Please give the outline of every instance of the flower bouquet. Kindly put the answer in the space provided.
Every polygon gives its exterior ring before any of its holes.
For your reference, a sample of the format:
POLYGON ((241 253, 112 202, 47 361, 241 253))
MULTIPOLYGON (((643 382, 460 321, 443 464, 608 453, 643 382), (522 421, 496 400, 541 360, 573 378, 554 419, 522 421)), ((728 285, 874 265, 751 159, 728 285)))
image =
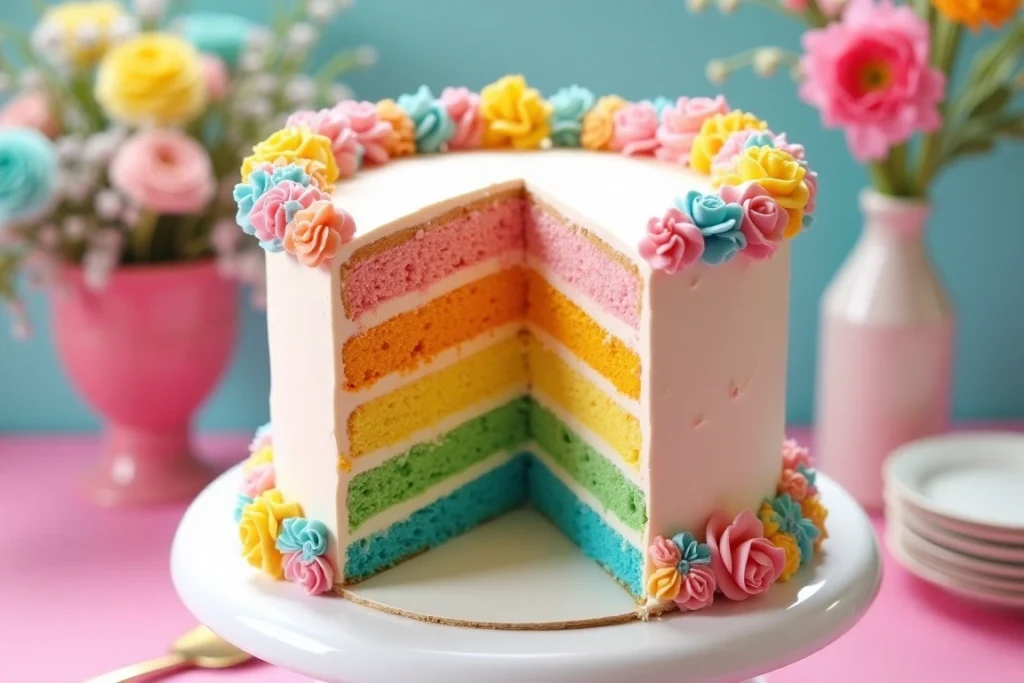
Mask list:
POLYGON ((204 486, 212 474, 190 456, 190 418, 225 369, 234 349, 237 314, 236 281, 252 285, 257 300, 262 290, 263 251, 238 237, 233 189, 239 179, 236 160, 283 122, 287 112, 345 99, 350 93, 337 77, 375 60, 369 47, 337 52, 313 77, 304 70, 324 26, 345 7, 342 0, 293 1, 270 27, 228 14, 203 13, 176 15, 169 0, 133 0, 131 10, 112 0, 61 3, 45 10, 29 37, 0 25, 0 86, 13 92, 0 111, 0 299, 10 304, 16 332, 25 337, 30 329, 17 287, 25 279, 51 290, 54 345, 73 383, 106 420, 107 449, 86 485, 91 496, 103 504, 152 502, 189 496, 204 486))

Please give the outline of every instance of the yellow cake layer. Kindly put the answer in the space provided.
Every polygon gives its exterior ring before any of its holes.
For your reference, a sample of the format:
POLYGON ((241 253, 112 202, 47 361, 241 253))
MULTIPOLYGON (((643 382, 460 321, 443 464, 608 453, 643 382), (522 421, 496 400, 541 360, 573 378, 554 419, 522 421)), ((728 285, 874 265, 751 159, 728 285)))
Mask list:
POLYGON ((354 391, 370 386, 382 377, 394 372, 408 372, 429 361, 439 352, 469 340, 490 329, 522 318, 525 310, 525 273, 521 267, 513 267, 478 280, 436 298, 416 309, 403 313, 348 339, 344 344, 342 354, 347 390, 354 391))
POLYGON ((620 407, 615 401, 549 349, 545 347, 532 336, 528 336, 527 349, 527 362, 532 386, 582 423, 610 446, 631 466, 638 467, 640 458, 641 432, 639 421, 620 407))
POLYGON ((593 369, 606 378, 623 394, 637 400, 640 395, 640 375, 641 363, 638 355, 619 339, 611 335, 576 304, 549 284, 540 274, 530 269, 526 274, 527 288, 527 318, 561 343, 593 369))
POLYGON ((429 427, 449 415, 471 407, 479 402, 525 382, 527 378, 523 344, 524 334, 500 342, 401 388, 360 405, 350 415, 348 421, 348 434, 350 442, 350 457, 357 458, 407 438, 415 432, 429 427))

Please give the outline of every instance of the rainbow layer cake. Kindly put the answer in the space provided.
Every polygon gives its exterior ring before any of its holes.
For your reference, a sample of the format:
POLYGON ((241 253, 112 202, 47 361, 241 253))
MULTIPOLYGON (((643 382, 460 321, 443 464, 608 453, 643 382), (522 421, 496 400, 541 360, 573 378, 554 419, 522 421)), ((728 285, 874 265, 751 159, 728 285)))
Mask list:
POLYGON ((762 592, 810 561, 826 532, 807 452, 783 438, 791 239, 811 222, 817 183, 802 150, 749 114, 729 109, 722 97, 628 102, 573 86, 545 99, 518 77, 506 77, 476 93, 451 87, 436 98, 425 88, 392 102, 342 102, 330 110, 298 113, 246 159, 236 194, 239 224, 266 249, 272 421, 255 439, 236 511, 245 558, 256 567, 321 593, 359 582, 524 504, 534 506, 650 611, 700 609, 719 597, 742 599, 762 592))

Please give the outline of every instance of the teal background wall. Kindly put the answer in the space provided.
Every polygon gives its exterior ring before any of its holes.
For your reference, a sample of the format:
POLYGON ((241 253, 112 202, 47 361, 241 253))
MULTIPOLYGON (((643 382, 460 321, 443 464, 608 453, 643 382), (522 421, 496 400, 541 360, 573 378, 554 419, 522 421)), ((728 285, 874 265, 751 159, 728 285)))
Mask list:
MULTIPOLYGON (((379 65, 348 80, 361 98, 376 99, 410 91, 424 82, 438 91, 447 84, 464 84, 476 89, 508 72, 521 72, 545 94, 575 81, 600 93, 614 92, 633 100, 655 95, 710 94, 721 88, 733 106, 752 110, 805 145, 822 178, 817 226, 796 240, 792 300, 788 413, 791 420, 804 423, 812 419, 818 297, 854 242, 860 227, 856 193, 867 182, 866 173, 849 159, 840 132, 821 130, 816 113, 798 101, 793 83, 784 74, 768 82, 746 72, 719 88, 708 83, 703 76, 706 60, 765 43, 796 47, 799 33, 797 26, 761 8, 744 6, 730 18, 713 11, 699 17, 687 13, 681 0, 361 0, 331 27, 317 58, 326 59, 333 47, 369 43, 380 51, 379 65)), ((937 184, 930 244, 960 313, 955 410, 960 419, 1024 417, 1024 222, 1018 207, 1024 193, 1024 147, 1005 144, 995 155, 959 166, 937 184)), ((98 425, 64 380, 47 333, 45 297, 33 295, 29 306, 38 326, 34 340, 19 344, 0 333, 0 431, 90 430, 98 425)), ((200 427, 211 429, 249 429, 267 418, 268 379, 264 315, 246 309, 237 355, 224 381, 201 413, 200 427)), ((261 20, 271 15, 268 0, 191 0, 191 9, 236 11, 261 20)), ((31 25, 31 2, 9 2, 0 7, 0 20, 24 27, 31 25)))

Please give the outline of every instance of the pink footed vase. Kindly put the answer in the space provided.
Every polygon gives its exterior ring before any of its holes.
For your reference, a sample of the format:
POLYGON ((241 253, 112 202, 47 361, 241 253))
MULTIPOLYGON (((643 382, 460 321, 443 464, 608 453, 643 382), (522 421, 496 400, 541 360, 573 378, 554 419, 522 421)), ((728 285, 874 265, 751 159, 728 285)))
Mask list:
POLYGON ((52 327, 58 354, 75 388, 104 420, 105 443, 103 453, 84 480, 86 493, 94 502, 106 506, 149 504, 189 499, 203 488, 217 473, 194 457, 190 436, 192 416, 224 372, 234 349, 237 327, 236 286, 219 275, 214 261, 185 264, 127 267, 115 270, 105 288, 94 292, 85 286, 79 269, 70 269, 52 298, 52 327))
POLYGON ((949 422, 954 345, 954 310, 928 254, 923 235, 930 211, 928 202, 897 199, 867 189, 860 198, 865 223, 861 238, 822 297, 815 442, 821 468, 851 493, 866 509, 878 511, 883 505, 882 465, 893 449, 907 442, 946 431, 949 422))

